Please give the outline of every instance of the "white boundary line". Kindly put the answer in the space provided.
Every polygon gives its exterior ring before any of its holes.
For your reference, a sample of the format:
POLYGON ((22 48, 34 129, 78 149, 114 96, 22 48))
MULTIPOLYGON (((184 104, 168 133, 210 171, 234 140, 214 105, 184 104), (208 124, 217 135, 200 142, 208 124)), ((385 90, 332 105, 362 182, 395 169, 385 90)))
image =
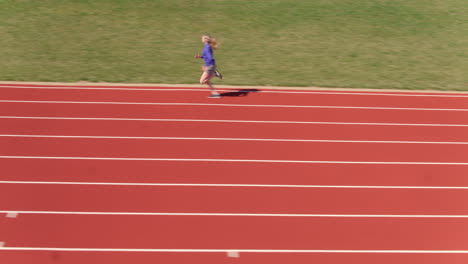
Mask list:
POLYGON ((249 217, 310 217, 333 218, 468 218, 468 215, 407 215, 385 214, 284 214, 262 213, 179 213, 157 212, 108 212, 66 211, 33 211, 11 210, 0 210, 0 213, 9 213, 13 212, 19 214, 34 214, 57 215, 88 215, 111 216, 208 216, 218 216, 222 217, 226 216, 249 217))
POLYGON ((255 120, 223 120, 201 119, 167 119, 145 118, 110 118, 104 117, 100 118, 80 117, 56 117, 34 116, 0 116, 0 119, 26 119, 49 120, 88 120, 111 121, 136 121, 159 122, 202 122, 225 123, 253 123, 260 124, 258 123, 267 124, 308 124, 331 125, 355 125, 378 126, 411 126, 434 127, 468 127, 468 124, 448 124, 402 123, 376 123, 354 122, 331 122, 309 121, 277 121, 255 120))
POLYGON ((153 186, 176 187, 238 187, 245 188, 243 187, 252 188, 319 188, 342 189, 419 189, 442 190, 468 190, 468 187, 458 186, 363 186, 331 185, 292 185, 270 184, 202 184, 180 183, 126 183, 122 182, 118 183, 112 182, 61 182, 39 181, 0 181, 0 184, 27 184, 50 185, 76 185, 121 186, 153 186))
POLYGON ((277 249, 146 249, 130 248, 132 249, 124 248, 63 248, 41 247, 0 247, 0 250, 7 251, 63 251, 86 252, 151 252, 158 253, 156 252, 177 253, 224 253, 228 252, 249 253, 348 253, 359 254, 357 253, 366 254, 468 254, 468 250, 327 250, 323 249, 313 250, 277 249))
POLYGON ((147 140, 195 140, 218 141, 255 141, 278 142, 305 142, 328 143, 360 143, 383 144, 424 144, 457 145, 468 145, 468 142, 447 142, 425 141, 383 141, 355 140, 331 140, 297 139, 274 139, 252 138, 212 138, 190 137, 149 137, 127 136, 85 136, 63 135, 30 135, 8 134, 0 134, 0 138, 3 137, 34 138, 55 138, 78 139, 124 139, 147 140))
MULTIPOLYGON (((436 97, 459 98, 468 98, 468 95, 458 94, 442 94, 427 92, 423 92, 425 94, 406 92, 404 90, 391 92, 380 92, 376 91, 360 92, 348 91, 342 92, 311 90, 295 90, 287 91, 279 89, 278 90, 266 88, 250 87, 230 87, 228 88, 220 88, 219 91, 228 92, 236 92, 242 90, 251 90, 255 89, 259 91, 253 91, 249 93, 261 92, 262 93, 298 94, 319 94, 342 95, 354 95, 377 96, 387 96, 410 97, 436 97)), ((150 87, 146 88, 140 87, 119 88, 110 86, 108 87, 98 87, 76 86, 50 86, 46 87, 28 86, 10 86, 0 85, 0 88, 19 89, 44 89, 67 90, 114 90, 137 91, 165 91, 169 92, 176 91, 186 91, 207 92, 207 88, 183 88, 183 86, 175 88, 171 87, 152 88, 150 87)))
POLYGON ((144 102, 111 102, 109 101, 105 102, 83 101, 44 101, 22 100, 0 100, 0 103, 22 103, 45 104, 97 104, 120 105, 144 105, 167 106, 211 106, 234 107, 246 107, 269 108, 301 108, 324 109, 350 109, 373 110, 392 110, 415 111, 445 111, 464 112, 468 112, 468 109, 442 108, 415 108, 393 107, 375 107, 353 106, 333 106, 301 105, 257 105, 235 104, 207 103, 166 103, 144 102))
POLYGON ((253 163, 290 163, 313 164, 358 164, 381 165, 447 165, 445 166, 451 165, 464 166, 468 165, 468 162, 398 162, 376 161, 331 161, 293 160, 258 160, 236 159, 201 159, 189 158, 191 159, 183 158, 134 158, 112 157, 64 157, 42 156, 0 156, 0 159, 39 159, 62 160, 103 160, 126 161, 166 161, 173 162, 171 161, 198 162, 230 162, 253 163))

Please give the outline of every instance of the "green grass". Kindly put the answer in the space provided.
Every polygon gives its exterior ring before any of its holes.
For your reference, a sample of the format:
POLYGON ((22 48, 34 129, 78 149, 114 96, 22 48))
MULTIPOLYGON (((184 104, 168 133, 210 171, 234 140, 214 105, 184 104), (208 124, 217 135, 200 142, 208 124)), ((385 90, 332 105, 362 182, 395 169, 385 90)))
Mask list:
POLYGON ((218 83, 238 85, 314 86, 337 87, 468 90, 468 6, 464 0, 288 0, 42 0, 0 0, 0 80, 73 82, 78 81, 144 83, 198 83, 201 61, 192 57, 201 50, 200 35, 208 31, 222 42, 215 54, 220 69, 226 78, 218 83))

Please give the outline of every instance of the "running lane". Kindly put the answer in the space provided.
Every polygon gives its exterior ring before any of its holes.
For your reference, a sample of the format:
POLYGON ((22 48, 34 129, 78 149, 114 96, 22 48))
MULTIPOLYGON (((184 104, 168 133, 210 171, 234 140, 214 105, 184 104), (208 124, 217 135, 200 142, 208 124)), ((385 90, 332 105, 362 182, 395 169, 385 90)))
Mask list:
POLYGON ((391 126, 369 125, 338 125, 316 124, 287 124, 253 123, 205 122, 168 122, 99 120, 53 120, 0 118, 0 134, 21 135, 62 135, 83 136, 160 137, 191 137, 214 138, 242 138, 265 139, 302 139, 325 140, 358 140, 369 141, 373 140, 382 141, 417 141, 468 142, 468 127, 427 126, 391 126))
POLYGON ((468 227, 468 219, 449 219, 427 218, 423 219, 405 218, 357 218, 281 217, 231 216, 134 216, 90 215, 40 215, 20 214, 15 220, 0 226, 3 241, 10 247, 57 247, 80 248, 155 248, 178 249, 307 249, 390 250, 466 250, 468 243, 466 239, 468 227))
POLYGON ((195 213, 282 214, 369 214, 398 215, 468 215, 466 200, 468 200, 468 190, 426 189, 349 189, 327 188, 289 188, 205 186, 116 186, 94 185, 14 184, 0 184, 0 210, 23 211, 61 211, 98 212, 195 213))
POLYGON ((260 104, 267 105, 292 105, 345 106, 378 107, 395 107, 461 109, 467 109, 468 94, 440 93, 431 94, 419 93, 394 93, 322 91, 291 91, 265 90, 247 93, 238 93, 234 90, 223 92, 228 95, 219 100, 207 99, 208 90, 200 89, 191 89, 179 90, 168 88, 132 88, 127 87, 122 90, 113 89, 108 87, 101 90, 75 89, 66 89, 8 88, 0 88, 2 95, 0 100, 27 100, 60 101, 107 102, 165 103, 196 103, 256 105, 260 104))
POLYGON ((371 162, 428 162, 463 163, 468 167, 468 145, 422 144, 355 143, 289 142, 237 141, 211 140, 163 140, 157 139, 151 140, 129 139, 40 138, 22 137, 0 137, 0 156, 26 156, 49 157, 93 157, 116 158, 158 158, 181 159, 226 159, 259 160, 317 161, 348 161, 371 162))
POLYGON ((142 253, 120 252, 79 252, 47 251, 30 251, 26 254, 20 251, 0 251, 0 259, 10 264, 23 264, 30 263, 55 264, 60 261, 64 261, 68 264, 99 263, 128 264, 128 263, 149 264, 160 263, 169 264, 192 263, 215 264, 230 264, 234 263, 253 264, 265 263, 276 264, 292 263, 297 264, 324 263, 377 263, 382 264, 411 263, 438 264, 442 263, 459 264, 466 264, 468 260, 467 254, 404 254, 400 253, 392 254, 368 254, 352 253, 348 254, 310 253, 240 253, 238 258, 228 257, 227 252, 213 253, 150 253, 146 252, 142 253))
POLYGON ((468 186, 468 166, 434 165, 356 164, 307 164, 273 163, 221 162, 154 161, 128 160, 124 161, 118 160, 27 159, 8 158, 0 158, 0 166, 2 170, 2 180, 13 181, 104 182, 153 183, 189 183, 212 184, 266 184, 289 185, 332 185, 423 186, 468 186))
POLYGON ((253 109, 243 107, 239 108, 214 106, 160 105, 135 105, 81 104, 77 105, 73 104, 24 103, 1 102, 0 107, 1 116, 25 116, 32 117, 36 116, 51 117, 110 118, 166 119, 233 120, 266 121, 320 122, 359 122, 369 123, 442 124, 456 124, 468 126, 468 112, 462 111, 420 111, 398 110, 352 109, 297 108, 267 108, 261 107, 253 109))

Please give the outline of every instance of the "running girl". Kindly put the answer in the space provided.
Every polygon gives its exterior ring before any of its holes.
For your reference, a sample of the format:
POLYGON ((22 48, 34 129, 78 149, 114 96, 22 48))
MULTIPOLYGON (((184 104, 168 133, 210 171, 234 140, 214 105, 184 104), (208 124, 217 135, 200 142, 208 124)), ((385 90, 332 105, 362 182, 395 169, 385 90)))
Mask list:
POLYGON ((220 98, 221 96, 214 88, 210 80, 215 76, 222 79, 222 75, 216 70, 216 63, 213 54, 213 50, 217 49, 218 44, 217 40, 209 35, 205 34, 201 38, 202 43, 204 44, 204 48, 201 55, 196 55, 195 58, 203 58, 205 63, 202 67, 203 73, 200 79, 200 84, 207 84, 211 92, 210 98, 220 98))

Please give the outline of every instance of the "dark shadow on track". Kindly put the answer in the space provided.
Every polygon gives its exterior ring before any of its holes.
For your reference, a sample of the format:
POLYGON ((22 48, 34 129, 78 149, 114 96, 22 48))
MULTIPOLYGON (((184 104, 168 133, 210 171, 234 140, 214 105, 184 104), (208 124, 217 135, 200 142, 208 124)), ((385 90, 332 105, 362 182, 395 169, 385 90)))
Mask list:
POLYGON ((223 97, 240 97, 247 96, 249 93, 254 92, 260 92, 260 90, 256 89, 241 89, 241 90, 233 92, 229 92, 221 93, 220 95, 223 97))

